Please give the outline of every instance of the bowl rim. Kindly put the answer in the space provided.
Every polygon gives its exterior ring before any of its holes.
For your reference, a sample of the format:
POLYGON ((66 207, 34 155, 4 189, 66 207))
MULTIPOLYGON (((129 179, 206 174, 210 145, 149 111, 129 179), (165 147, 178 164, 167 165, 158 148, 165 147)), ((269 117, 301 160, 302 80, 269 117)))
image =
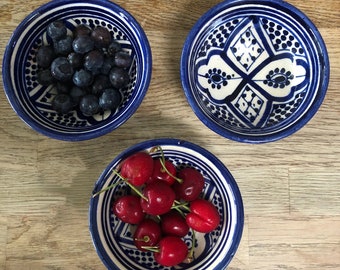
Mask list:
POLYGON ((78 0, 61 0, 57 1, 51 0, 32 11, 19 23, 12 33, 6 45, 2 65, 3 88, 8 101, 11 107, 24 123, 31 128, 41 134, 51 138, 66 141, 80 141, 92 139, 108 134, 126 122, 136 112, 143 100, 147 92, 150 85, 152 74, 152 53, 150 43, 144 30, 140 24, 131 13, 119 5, 108 0, 94 0, 90 1, 78 0), (55 131, 40 124, 35 122, 30 115, 23 111, 14 93, 11 81, 10 69, 13 55, 13 51, 16 44, 26 26, 34 19, 54 8, 65 5, 81 3, 88 5, 95 5, 99 7, 103 7, 114 11, 121 16, 130 24, 134 30, 134 35, 141 40, 140 45, 141 52, 144 56, 144 69, 143 74, 146 74, 141 81, 140 93, 136 98, 133 105, 126 112, 126 117, 122 117, 112 125, 110 123, 106 123, 102 128, 79 134, 77 132, 65 133, 59 131, 55 131))
MULTIPOLYGON (((94 185, 93 194, 101 189, 99 188, 106 182, 105 177, 112 169, 115 164, 130 155, 138 151, 142 151, 149 148, 160 145, 179 146, 189 149, 202 155, 214 164, 219 170, 223 171, 223 175, 226 176, 228 186, 230 186, 234 196, 234 201, 237 211, 237 217, 234 236, 232 234, 233 240, 228 253, 223 259, 217 267, 226 267, 234 257, 240 244, 244 228, 244 206, 242 196, 238 184, 224 163, 208 150, 194 143, 184 140, 173 138, 167 138, 162 138, 152 139, 139 142, 127 148, 115 157, 102 172, 94 185)), ((97 203, 95 201, 96 198, 91 197, 89 205, 88 217, 89 229, 92 242, 97 253, 102 262, 109 269, 115 269, 120 270, 116 265, 112 265, 111 262, 107 261, 107 255, 101 253, 101 248, 97 246, 98 242, 97 238, 98 238, 96 227, 97 221, 97 215, 93 214, 94 208, 96 208, 97 203)))
POLYGON ((318 29, 312 21, 299 9, 293 5, 282 0, 224 0, 224 1, 212 7, 197 20, 189 32, 184 42, 180 62, 180 74, 182 85, 187 101, 194 113, 204 125, 216 133, 226 138, 237 142, 257 144, 273 142, 289 136, 298 131, 310 121, 319 109, 326 95, 330 77, 330 66, 327 48, 325 43, 318 29), (210 19, 225 9, 234 6, 252 4, 259 4, 264 5, 265 3, 278 5, 283 9, 288 10, 299 17, 309 29, 310 33, 315 36, 315 42, 319 47, 321 52, 320 59, 323 61, 321 69, 321 78, 322 82, 319 87, 317 96, 314 100, 312 106, 305 112, 304 116, 292 125, 285 129, 268 134, 262 135, 247 135, 234 132, 223 128, 210 120, 197 104, 196 99, 191 90, 189 79, 189 72, 187 68, 188 58, 190 49, 193 45, 193 41, 199 32, 210 19))

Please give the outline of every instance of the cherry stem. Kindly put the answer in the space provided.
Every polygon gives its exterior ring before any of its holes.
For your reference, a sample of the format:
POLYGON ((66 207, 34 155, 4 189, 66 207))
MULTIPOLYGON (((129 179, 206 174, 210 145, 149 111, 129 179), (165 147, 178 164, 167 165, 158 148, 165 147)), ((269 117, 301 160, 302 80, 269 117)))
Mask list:
POLYGON ((175 199, 173 206, 172 205, 171 209, 174 209, 178 211, 182 214, 184 213, 181 210, 181 208, 189 212, 190 212, 190 208, 188 206, 188 202, 186 202, 182 203, 176 200, 175 199))
POLYGON ((165 162, 165 161, 161 159, 160 162, 164 171, 171 177, 175 179, 177 182, 182 183, 183 181, 183 180, 177 177, 170 173, 166 167, 165 162))
POLYGON ((190 261, 188 262, 192 262, 194 258, 194 252, 196 239, 196 235, 194 230, 190 230, 192 231, 192 245, 189 252, 187 259, 190 261))
POLYGON ((165 158, 163 150, 161 147, 162 146, 157 146, 153 147, 150 151, 150 153, 153 153, 159 151, 161 152, 161 162, 162 160, 164 164, 165 162, 165 158))
POLYGON ((145 246, 141 246, 141 248, 149 251, 159 253, 160 251, 159 247, 155 247, 145 246))
POLYGON ((150 241, 150 237, 146 235, 147 236, 145 236, 142 238, 135 238, 135 241, 141 241, 146 243, 150 241))
POLYGON ((119 181, 115 183, 106 187, 107 188, 104 188, 92 195, 92 199, 93 198, 102 193, 113 188, 119 184, 120 183, 122 182, 120 181, 119 181))
POLYGON ((113 173, 120 178, 120 181, 117 182, 99 191, 92 196, 94 197, 98 195, 103 192, 113 188, 114 187, 123 181, 139 196, 145 200, 148 201, 148 199, 142 194, 140 190, 139 190, 126 179, 119 174, 120 173, 115 170, 112 170, 113 173))
POLYGON ((170 177, 174 178, 177 182, 182 183, 183 181, 183 180, 177 177, 170 173, 166 167, 165 162, 166 162, 164 153, 162 148, 160 147, 162 146, 157 146, 153 147, 150 151, 152 153, 158 151, 160 151, 161 155, 160 162, 161 163, 163 172, 166 172, 170 177))
POLYGON ((139 189, 138 189, 128 181, 129 180, 125 178, 120 175, 117 171, 113 170, 113 172, 129 186, 136 194, 145 200, 148 201, 148 199, 143 195, 139 189))

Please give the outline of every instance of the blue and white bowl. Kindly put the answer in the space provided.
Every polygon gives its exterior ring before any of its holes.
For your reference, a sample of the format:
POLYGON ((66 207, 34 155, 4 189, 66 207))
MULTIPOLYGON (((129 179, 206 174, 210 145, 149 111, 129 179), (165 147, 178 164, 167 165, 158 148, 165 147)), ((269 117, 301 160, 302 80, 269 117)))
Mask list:
POLYGON ((326 47, 320 34, 316 27, 303 13, 293 6, 283 1, 273 0, 229 0, 216 5, 199 19, 190 32, 184 44, 181 60, 181 75, 182 83, 188 102, 197 116, 205 125, 218 134, 236 141, 252 143, 260 143, 278 140, 292 134, 301 128, 310 120, 320 107, 327 90, 329 78, 329 61, 326 47))
MULTIPOLYGON (((136 227, 124 223, 117 219, 112 211, 112 204, 115 198, 130 193, 130 189, 123 183, 92 198, 90 202, 89 215, 89 226, 94 245, 99 256, 107 268, 111 270, 115 269, 120 270, 129 269, 140 270, 201 269, 217 270, 225 269, 233 257, 240 243, 244 222, 243 205, 241 195, 235 180, 224 164, 208 151, 199 146, 189 142, 175 139, 155 139, 134 145, 117 156, 102 173, 94 187, 95 193, 116 182, 119 178, 112 171, 118 167, 122 160, 139 151, 148 151, 157 146, 161 146, 164 152, 165 158, 170 160, 177 166, 191 166, 197 169, 204 175, 205 183, 203 197, 211 201, 217 207, 222 220, 216 230, 208 234, 196 234, 197 242, 195 249, 195 258, 192 263, 183 263, 175 267, 163 267, 156 263, 151 252, 143 252, 134 247, 132 236, 136 227)), ((192 238, 189 234, 184 240, 190 248, 192 244, 192 238)), ((159 152, 154 154, 155 157, 160 156, 159 152)))
POLYGON ((5 92, 12 107, 22 120, 35 130, 45 135, 56 139, 72 141, 86 140, 101 136, 114 130, 127 121, 139 107, 147 91, 151 77, 152 56, 150 46, 147 38, 139 23, 124 9, 108 0, 94 0, 90 1, 74 0, 60 0, 58 1, 51 1, 35 10, 21 22, 14 32, 6 48, 3 63, 3 80, 5 92), (46 34, 48 24, 57 20, 63 20, 71 32, 78 25, 84 23, 92 27, 103 26, 109 29, 114 39, 121 43, 123 49, 133 57, 133 63, 129 71, 130 81, 127 87, 122 91, 123 99, 120 107, 115 111, 98 114, 93 117, 86 117, 76 110, 66 115, 59 115, 51 107, 51 102, 57 91, 52 87, 45 87, 38 84, 36 78, 38 68, 36 62, 36 52, 41 45, 51 43, 46 34))

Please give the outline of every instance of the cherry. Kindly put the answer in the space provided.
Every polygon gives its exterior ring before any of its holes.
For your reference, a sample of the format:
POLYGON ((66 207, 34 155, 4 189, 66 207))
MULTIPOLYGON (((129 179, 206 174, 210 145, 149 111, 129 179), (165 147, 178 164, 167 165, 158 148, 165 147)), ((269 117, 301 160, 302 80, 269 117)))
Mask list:
POLYGON ((197 232, 206 233, 210 232, 217 228, 220 222, 220 216, 218 211, 216 207, 209 201, 202 199, 197 199, 192 201, 190 205, 190 212, 186 216, 186 221, 189 226, 197 232))
POLYGON ((144 152, 138 152, 130 156, 125 160, 124 160, 122 164, 120 173, 122 177, 126 179, 127 181, 136 186, 140 186, 144 184, 151 176, 153 172, 153 170, 154 162, 152 158, 148 153, 144 152))
POLYGON ((154 255, 155 261, 161 265, 166 266, 173 266, 178 264, 184 261, 186 258, 188 254, 188 248, 184 241, 179 237, 173 236, 166 236, 160 240, 158 244, 159 248, 158 252, 154 252, 154 255))
POLYGON ((146 218, 140 223, 139 223, 137 227, 133 237, 134 239, 134 243, 138 249, 144 251, 148 251, 144 248, 148 247, 151 247, 157 245, 161 237, 161 229, 159 223, 158 223, 154 220, 150 218, 146 218))
POLYGON ((140 203, 140 198, 139 196, 131 195, 126 195, 121 197, 120 197, 115 201, 114 202, 112 207, 113 211, 114 214, 121 220, 126 223, 133 224, 137 224, 141 222, 144 218, 145 214, 142 209, 140 203))
POLYGON ((168 184, 158 181, 147 185, 143 191, 143 195, 145 198, 140 199, 142 208, 147 214, 154 215, 162 215, 170 210, 174 202, 176 196, 172 188, 168 184))
POLYGON ((182 179, 182 183, 178 182, 174 183, 173 188, 178 197, 178 199, 182 199, 186 201, 192 201, 198 198, 198 197, 201 193, 204 187, 205 182, 202 174, 197 170, 194 168, 188 167, 181 169, 178 173, 178 178, 182 179))
POLYGON ((195 244, 191 246, 190 251, 182 238, 188 235, 190 228, 192 235, 192 242, 195 243, 195 232, 208 233, 217 228, 221 220, 218 210, 211 201, 199 198, 203 190, 205 182, 203 176, 197 169, 188 167, 182 169, 177 172, 175 165, 165 158, 162 148, 158 146, 153 148, 148 152, 137 152, 121 162, 120 171, 111 170, 120 178, 111 185, 94 194, 94 197, 124 181, 136 195, 126 195, 116 200, 112 206, 114 214, 125 223, 138 224, 133 235, 133 242, 139 250, 153 252, 155 261, 164 266, 173 266, 185 261, 189 262, 193 260, 195 244), (153 159, 151 153, 161 151, 161 158, 153 159), (155 217, 159 218, 160 222, 155 217))
POLYGON ((161 226, 162 232, 166 235, 171 235, 181 237, 183 237, 188 234, 189 230, 189 227, 185 219, 179 212, 175 210, 171 210, 171 211, 161 216, 161 226))
POLYGON ((169 185, 171 185, 176 181, 174 177, 172 176, 175 176, 177 172, 177 170, 175 166, 171 161, 167 160, 164 161, 164 165, 166 168, 166 170, 165 171, 161 162, 161 159, 155 159, 154 161, 154 165, 152 177, 146 182, 149 183, 159 180, 166 182, 169 185))

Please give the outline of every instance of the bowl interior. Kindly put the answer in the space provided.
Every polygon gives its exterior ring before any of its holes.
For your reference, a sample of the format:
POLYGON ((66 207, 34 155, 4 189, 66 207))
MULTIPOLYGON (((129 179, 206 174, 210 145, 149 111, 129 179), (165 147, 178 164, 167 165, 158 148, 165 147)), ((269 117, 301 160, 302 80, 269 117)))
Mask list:
POLYGON ((95 137, 111 131, 125 122, 135 111, 140 104, 147 90, 151 75, 151 54, 149 44, 145 34, 138 23, 129 13, 110 1, 97 0, 92 2, 82 1, 52 1, 36 10, 21 23, 15 31, 6 49, 4 61, 4 85, 7 96, 13 108, 26 123, 46 135, 60 139, 80 140, 95 137), (115 111, 107 111, 103 113, 97 114, 92 117, 84 116, 78 109, 64 115, 56 113, 51 106, 51 101, 56 94, 56 89, 52 87, 41 86, 37 81, 37 75, 38 67, 36 63, 36 52, 41 45, 51 44, 51 40, 45 35, 48 24, 57 20, 64 21, 70 33, 78 24, 86 24, 93 28, 97 26, 104 26, 110 31, 114 39, 120 43, 124 51, 128 52, 133 57, 133 62, 129 70, 130 80, 128 85, 120 90, 123 97, 120 107, 115 111))
POLYGON ((294 7, 282 1, 263 0, 261 1, 226 1, 216 6, 204 15, 195 25, 188 36, 183 51, 181 65, 181 72, 183 87, 189 102, 198 117, 210 128, 221 135, 238 141, 261 142, 274 140, 287 136, 303 126, 318 109, 324 97, 327 88, 329 72, 327 50, 317 29, 307 17, 294 7))
MULTIPOLYGON (((161 139, 141 143, 127 150, 114 159, 101 176, 95 186, 94 193, 118 180, 112 170, 117 168, 120 162, 133 153, 140 151, 148 151, 155 146, 161 146, 167 159, 171 160, 178 168, 189 166, 196 168, 202 173, 205 179, 205 188, 202 196, 211 201, 217 207, 221 217, 221 222, 216 230, 208 234, 196 233, 195 260, 191 263, 182 263, 175 268, 163 267, 154 262, 151 252, 141 252, 134 247, 132 236, 136 226, 125 224, 116 218, 111 209, 113 199, 131 192, 124 183, 91 199, 89 213, 90 229, 94 245, 100 257, 106 266, 111 269, 224 269, 235 253, 240 240, 243 228, 243 208, 241 196, 234 179, 225 166, 211 154, 200 147, 191 143, 172 139, 161 139)), ((192 247, 192 238, 190 233, 184 238, 187 245, 192 247)), ((153 153, 154 158, 160 153, 153 153)))

